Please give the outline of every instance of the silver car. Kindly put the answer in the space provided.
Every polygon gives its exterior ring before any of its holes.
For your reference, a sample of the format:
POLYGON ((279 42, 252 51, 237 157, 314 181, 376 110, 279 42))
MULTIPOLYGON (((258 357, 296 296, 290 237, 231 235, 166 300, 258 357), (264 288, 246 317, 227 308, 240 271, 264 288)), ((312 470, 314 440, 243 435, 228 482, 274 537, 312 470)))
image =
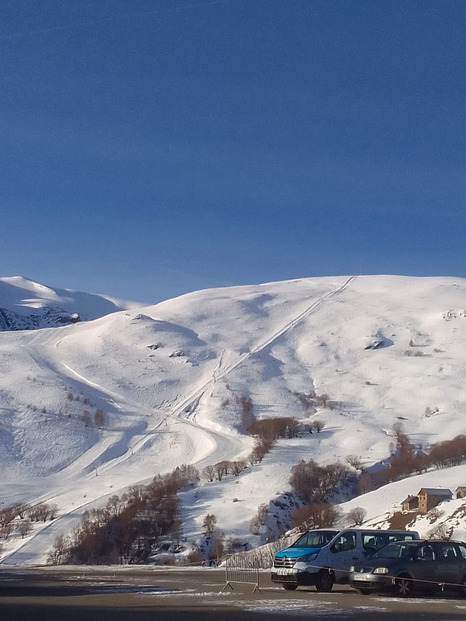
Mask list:
POLYGON ((413 590, 433 591, 437 589, 456 590, 466 596, 466 546, 463 542, 426 540, 418 541, 401 541, 390 543, 365 561, 350 568, 350 585, 361 593, 368 594, 373 592, 390 591, 402 597, 410 595, 413 590))

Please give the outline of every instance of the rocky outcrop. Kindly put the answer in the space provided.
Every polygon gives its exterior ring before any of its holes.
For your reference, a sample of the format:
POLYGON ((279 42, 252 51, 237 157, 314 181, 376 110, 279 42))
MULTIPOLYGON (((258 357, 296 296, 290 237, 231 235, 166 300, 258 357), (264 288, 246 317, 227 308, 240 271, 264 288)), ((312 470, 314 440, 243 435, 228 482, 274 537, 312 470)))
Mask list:
POLYGON ((47 307, 28 315, 20 315, 10 310, 4 308, 0 308, 0 331, 7 331, 30 330, 67 325, 79 322, 81 317, 76 313, 70 313, 58 307, 47 307))

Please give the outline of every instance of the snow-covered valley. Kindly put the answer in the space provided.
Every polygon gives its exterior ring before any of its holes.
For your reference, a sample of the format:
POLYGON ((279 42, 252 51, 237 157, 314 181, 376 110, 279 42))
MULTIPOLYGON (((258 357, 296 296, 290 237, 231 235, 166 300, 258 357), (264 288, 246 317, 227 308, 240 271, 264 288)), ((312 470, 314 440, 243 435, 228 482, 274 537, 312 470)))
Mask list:
MULTIPOLYGON (((196 489, 182 495, 183 536, 188 542, 198 536, 205 514, 214 514, 225 536, 239 538, 256 546, 261 541, 248 527, 260 504, 267 504, 290 491, 290 468, 303 459, 328 464, 356 454, 367 469, 387 458, 394 442, 393 426, 398 422, 415 445, 424 448, 465 433, 466 327, 466 280, 457 278, 419 278, 395 276, 338 276, 199 291, 147 307, 121 302, 118 310, 105 305, 93 310, 90 296, 84 313, 79 297, 62 309, 93 319, 61 327, 0 332, 0 500, 5 507, 17 502, 50 502, 57 505, 56 520, 36 524, 25 538, 13 535, 2 541, 2 562, 21 564, 43 563, 57 535, 69 532, 85 510, 104 505, 108 498, 186 463, 199 469, 222 460, 246 459, 253 447, 253 438, 245 432, 245 401, 252 405, 247 417, 257 420, 282 416, 296 417, 303 425, 319 420, 325 424, 321 432, 279 440, 261 463, 248 467, 238 475, 211 482, 204 478, 196 489)), ((455 488, 466 484, 466 464, 395 482, 342 504, 344 512, 355 506, 365 507, 367 524, 382 523, 395 505, 424 486, 455 488)), ((0 279, 9 289, 0 288, 0 307, 15 312, 25 298, 34 309, 48 307, 41 292, 56 302, 53 290, 32 283, 24 294, 25 279, 0 279)), ((455 500, 442 504, 443 520, 456 513, 465 501, 455 500)), ((466 517, 462 517, 455 526, 455 537, 466 539, 466 517)), ((425 535, 432 525, 419 517, 415 526, 425 535)))

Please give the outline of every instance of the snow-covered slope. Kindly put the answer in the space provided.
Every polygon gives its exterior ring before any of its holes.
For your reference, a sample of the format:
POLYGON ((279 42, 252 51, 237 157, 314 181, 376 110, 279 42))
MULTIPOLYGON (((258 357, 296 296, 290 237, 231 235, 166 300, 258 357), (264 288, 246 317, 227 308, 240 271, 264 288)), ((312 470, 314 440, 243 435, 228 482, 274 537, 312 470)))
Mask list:
MULTIPOLYGON (((346 277, 342 276, 200 291, 148 307, 113 313, 97 319, 55 329, 0 333, 0 496, 5 505, 18 501, 50 500, 59 506, 58 520, 38 528, 26 540, 6 542, 3 555, 7 562, 23 563, 42 562, 56 535, 70 529, 85 509, 103 504, 108 496, 188 462, 200 469, 209 464, 248 456, 254 441, 245 431, 244 399, 251 399, 255 419, 291 415, 306 423, 318 418, 326 424, 321 433, 279 441, 262 463, 248 468, 239 476, 208 483, 205 479, 199 488, 184 495, 183 534, 188 540, 199 532, 206 513, 213 513, 226 536, 254 539, 247 526, 260 505, 289 492, 290 467, 302 459, 328 463, 358 454, 366 467, 388 457, 393 424, 401 421, 413 442, 425 446, 464 433, 466 361, 466 280, 455 278, 415 278, 391 276, 346 277), (328 395, 327 407, 318 407, 307 398, 312 394, 328 395), (97 423, 97 415, 104 418, 103 425, 97 423)), ((387 493, 372 505, 368 501, 368 519, 377 517, 394 502, 387 493)), ((460 466, 452 484, 466 484, 466 466, 460 466)), ((351 502, 364 507, 364 496, 351 502)), ((418 482, 409 493, 418 493, 418 482)))
POLYGON ((141 304, 104 296, 48 287, 20 276, 0 278, 0 331, 13 330, 26 330, 64 325, 83 320, 90 320, 120 310, 141 306, 141 304))

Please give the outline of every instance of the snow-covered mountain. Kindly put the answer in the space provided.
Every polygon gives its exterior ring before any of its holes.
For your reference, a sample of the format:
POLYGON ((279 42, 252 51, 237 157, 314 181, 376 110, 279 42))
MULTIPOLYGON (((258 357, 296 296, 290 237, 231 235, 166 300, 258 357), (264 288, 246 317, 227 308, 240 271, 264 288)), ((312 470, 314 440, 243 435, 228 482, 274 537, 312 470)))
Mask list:
MULTIPOLYGON (((341 276, 199 291, 152 306, 105 314, 91 308, 104 298, 78 298, 88 303, 86 316, 99 318, 53 329, 0 332, 0 496, 5 506, 20 501, 48 500, 58 505, 58 519, 37 527, 27 538, 4 541, 3 561, 14 563, 42 563, 57 534, 68 532, 85 510, 105 504, 108 497, 188 462, 201 469, 219 461, 246 458, 253 448, 253 438, 244 431, 248 421, 291 415, 306 425, 319 418, 325 425, 321 432, 280 440, 262 462, 217 482, 204 479, 196 489, 183 495, 183 535, 188 541, 200 532, 204 515, 213 513, 225 535, 259 543, 258 537, 250 533, 249 524, 261 504, 275 501, 277 507, 289 489, 290 468, 302 459, 325 464, 357 455, 366 468, 387 458, 394 440, 393 424, 400 423, 413 442, 424 447, 465 433, 466 327, 466 280, 457 278, 419 278, 392 276, 341 276)), ((394 504, 423 486, 455 488, 466 483, 466 464, 403 481, 386 486, 395 492, 378 490, 352 500, 348 506, 367 507, 367 521, 383 521, 394 504)), ((34 286, 30 298, 52 300, 70 312, 63 300, 76 294, 34 286)), ((0 288, 0 306, 12 310, 12 296, 12 289, 0 288)), ((466 538, 465 520, 456 529, 466 538)), ((1 285, 14 287, 10 279, 0 279, 1 285)))
POLYGON ((80 321, 93 319, 120 310, 141 306, 141 304, 104 296, 48 287, 19 276, 0 278, 0 331, 15 330, 27 330, 71 324, 80 321))

